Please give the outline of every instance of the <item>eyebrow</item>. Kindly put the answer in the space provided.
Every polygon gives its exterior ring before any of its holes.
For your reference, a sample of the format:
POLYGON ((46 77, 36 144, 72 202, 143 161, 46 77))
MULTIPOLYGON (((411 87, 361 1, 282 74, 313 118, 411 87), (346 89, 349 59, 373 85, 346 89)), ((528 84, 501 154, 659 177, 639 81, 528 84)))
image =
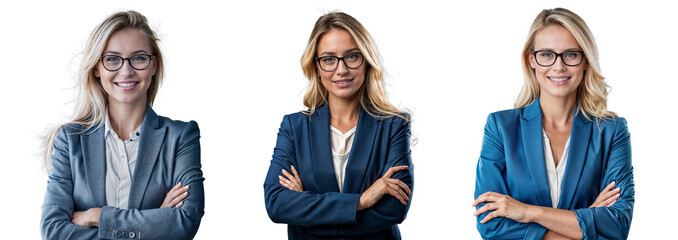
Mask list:
MULTIPOLYGON (((133 55, 135 55, 141 53, 150 54, 145 50, 138 50, 134 52, 132 52, 130 56, 133 55)), ((104 55, 112 54, 116 55, 120 55, 121 54, 120 52, 112 51, 107 51, 103 53, 105 54, 104 55)))
MULTIPOLYGON (((562 52, 569 51, 583 51, 582 49, 578 48, 569 48, 567 49, 566 49, 562 52)), ((557 52, 553 49, 549 48, 541 48, 543 49, 534 50, 537 51, 541 51, 543 50, 557 52)))
MULTIPOLYGON (((332 56, 337 54, 334 52, 322 52, 318 55, 321 56, 329 55, 332 56)), ((350 53, 352 52, 359 51, 359 49, 360 48, 356 47, 345 51, 344 54, 350 53)))

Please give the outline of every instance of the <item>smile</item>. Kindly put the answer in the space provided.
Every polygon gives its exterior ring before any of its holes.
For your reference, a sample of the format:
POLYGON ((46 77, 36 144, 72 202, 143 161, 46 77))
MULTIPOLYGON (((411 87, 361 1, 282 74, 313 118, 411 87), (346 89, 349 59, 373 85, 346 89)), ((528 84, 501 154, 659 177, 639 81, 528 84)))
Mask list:
POLYGON ((114 84, 123 90, 131 90, 137 87, 137 85, 141 82, 136 81, 134 82, 114 82, 114 84))
POLYGON ((556 82, 563 82, 568 80, 572 77, 546 77, 550 80, 556 82))

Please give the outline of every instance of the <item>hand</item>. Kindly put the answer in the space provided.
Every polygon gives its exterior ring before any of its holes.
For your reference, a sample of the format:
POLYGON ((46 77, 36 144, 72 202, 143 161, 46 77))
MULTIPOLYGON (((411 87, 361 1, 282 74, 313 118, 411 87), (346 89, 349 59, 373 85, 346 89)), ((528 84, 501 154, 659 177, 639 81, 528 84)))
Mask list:
POLYGON ((189 186, 186 186, 182 187, 182 183, 180 182, 177 184, 167 193, 165 198, 160 208, 169 207, 175 207, 177 208, 183 206, 183 201, 188 195, 189 186))
POLYGON ((73 213, 72 220, 71 220, 73 224, 86 227, 98 227, 99 221, 99 217, 101 212, 101 208, 91 208, 85 211, 78 211, 73 213))
POLYGON ((597 207, 609 207, 613 205, 620 196, 620 188, 618 188, 612 189, 616 183, 613 181, 605 187, 603 191, 598 195, 594 203, 590 206, 589 205, 590 208, 597 207))
POLYGON ((474 216, 478 216, 493 209, 494 211, 488 214, 485 218, 480 221, 480 223, 485 223, 496 217, 505 217, 523 223, 531 222, 529 219, 529 213, 531 205, 525 204, 507 195, 489 191, 481 195, 473 202, 472 206, 476 206, 483 202, 487 202, 484 206, 478 209, 474 214, 474 216))
POLYGON ((388 169, 386 173, 368 188, 360 197, 357 211, 374 206, 385 194, 391 195, 399 200, 403 205, 407 205, 409 199, 407 195, 412 193, 408 186, 398 179, 392 179, 391 176, 396 172, 407 169, 409 166, 396 166, 388 169))
POLYGON ((279 183, 283 186, 291 190, 301 192, 303 191, 303 185, 300 177, 294 166, 291 166, 291 168, 293 175, 289 173, 283 169, 282 174, 286 176, 284 177, 280 175, 279 176, 279 183))

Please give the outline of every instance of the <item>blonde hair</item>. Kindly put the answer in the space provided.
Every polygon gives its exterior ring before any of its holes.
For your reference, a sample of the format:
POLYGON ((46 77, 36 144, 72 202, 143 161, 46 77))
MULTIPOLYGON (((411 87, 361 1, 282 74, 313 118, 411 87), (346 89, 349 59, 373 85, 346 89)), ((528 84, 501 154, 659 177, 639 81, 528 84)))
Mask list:
POLYGON ((540 94, 540 89, 536 77, 535 72, 530 65, 530 56, 534 48, 534 42, 536 34, 543 29, 549 26, 556 25, 561 26, 568 30, 574 37, 584 52, 587 64, 583 78, 581 83, 577 90, 577 100, 578 106, 577 111, 582 111, 583 115, 589 120, 595 118, 604 120, 608 118, 617 116, 615 113, 607 110, 607 96, 609 87, 601 74, 599 62, 598 48, 595 42, 593 35, 582 18, 576 14, 564 8, 544 9, 535 19, 530 29, 527 40, 524 46, 522 54, 522 64, 524 76, 524 83, 521 91, 515 103, 515 108, 522 108, 531 104, 537 99, 540 94))
MULTIPOLYGON (((159 40, 155 32, 151 29, 145 16, 135 11, 130 10, 114 13, 97 26, 91 34, 87 44, 82 54, 82 60, 77 77, 77 83, 78 95, 74 112, 69 122, 75 124, 82 126, 82 128, 78 128, 81 134, 90 133, 103 125, 107 103, 107 94, 104 90, 99 79, 94 75, 94 71, 105 49, 110 36, 123 30, 132 29, 137 30, 145 36, 156 64, 156 72, 151 81, 147 94, 148 102, 152 105, 156 96, 163 79, 164 73, 163 57, 158 44, 159 40)), ((42 150, 46 168, 49 169, 50 161, 50 157, 55 136, 60 128, 68 125, 62 125, 48 131, 46 135, 43 139, 42 150)))
POLYGON ((316 22, 311 34, 306 50, 301 59, 301 65, 304 73, 309 80, 308 88, 303 100, 304 104, 309 110, 303 113, 310 115, 314 113, 316 108, 327 103, 328 90, 322 85, 315 62, 318 42, 322 35, 333 29, 338 29, 347 31, 354 39, 358 47, 368 64, 366 70, 366 80, 359 90, 359 103, 364 110, 373 117, 380 119, 384 119, 393 116, 397 116, 409 121, 409 118, 403 116, 401 111, 389 103, 383 87, 383 72, 380 65, 378 53, 370 35, 360 22, 348 14, 341 12, 333 12, 321 16, 316 22))

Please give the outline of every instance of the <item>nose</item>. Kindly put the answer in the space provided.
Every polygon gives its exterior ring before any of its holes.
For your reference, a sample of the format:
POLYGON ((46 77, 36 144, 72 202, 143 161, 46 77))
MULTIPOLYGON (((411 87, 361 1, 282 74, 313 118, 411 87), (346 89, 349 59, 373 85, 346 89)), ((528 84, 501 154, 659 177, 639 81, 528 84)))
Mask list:
POLYGON ((563 60, 562 56, 557 56, 555 60, 555 63, 551 66, 551 70, 552 69, 558 72, 561 72, 565 70, 567 66, 564 64, 564 60, 563 60))
POLYGON ((122 66, 119 70, 119 74, 120 74, 124 77, 129 77, 134 75, 135 71, 136 70, 132 68, 130 63, 129 60, 123 60, 122 66))
POLYGON ((339 75, 344 75, 348 74, 349 70, 346 66, 344 59, 340 59, 337 64, 339 64, 338 65, 335 71, 339 75))

